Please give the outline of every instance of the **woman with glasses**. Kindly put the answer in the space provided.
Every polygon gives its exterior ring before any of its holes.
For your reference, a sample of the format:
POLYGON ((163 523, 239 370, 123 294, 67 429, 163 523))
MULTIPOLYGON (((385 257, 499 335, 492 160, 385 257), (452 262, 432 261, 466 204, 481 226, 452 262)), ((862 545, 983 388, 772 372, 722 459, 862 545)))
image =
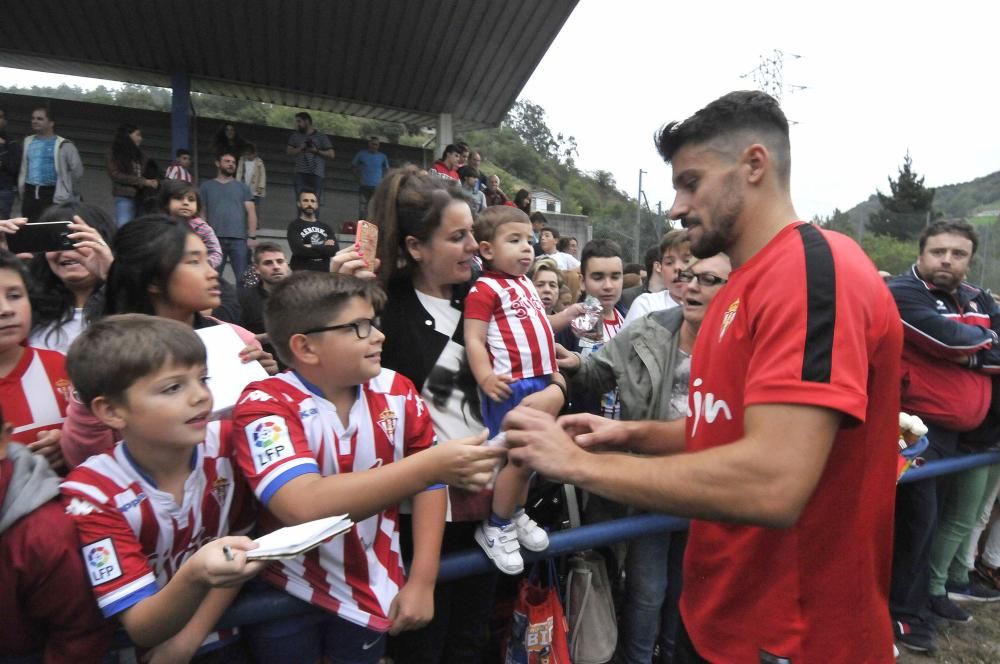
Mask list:
MULTIPOLYGON (((379 228, 377 275, 389 295, 380 320, 386 337, 382 352, 382 366, 395 370, 412 380, 425 399, 439 441, 473 436, 483 431, 476 383, 468 366, 463 336, 462 306, 474 279, 477 244, 473 236, 473 214, 459 187, 441 178, 421 174, 417 168, 410 166, 388 172, 372 197, 373 220, 379 228)), ((482 661, 487 643, 483 637, 493 606, 496 570, 486 574, 436 585, 434 619, 426 628, 398 635, 391 649, 397 664, 482 661)), ((472 494, 449 487, 449 518, 441 549, 443 555, 473 547, 475 527, 490 513, 490 492, 472 494)), ((563 389, 553 385, 523 401, 556 414, 563 405, 563 389)), ((347 248, 334 257, 332 270, 361 274, 363 259, 354 248, 347 248)), ((409 554, 410 544, 404 540, 404 554, 409 554)))
MULTIPOLYGON (((558 368, 569 376, 574 388, 596 394, 618 388, 623 420, 673 420, 686 417, 692 349, 700 326, 710 303, 727 282, 731 267, 728 257, 719 254, 698 261, 677 275, 676 280, 681 283, 680 306, 649 313, 627 325, 600 349, 584 358, 557 345, 558 368)), ((666 533, 630 542, 626 560, 626 593, 624 605, 623 663, 650 663, 659 633, 664 660, 669 662, 677 623, 677 604, 680 593, 680 566, 685 535, 681 533, 666 533), (667 603, 667 620, 660 626, 661 608, 667 603)))

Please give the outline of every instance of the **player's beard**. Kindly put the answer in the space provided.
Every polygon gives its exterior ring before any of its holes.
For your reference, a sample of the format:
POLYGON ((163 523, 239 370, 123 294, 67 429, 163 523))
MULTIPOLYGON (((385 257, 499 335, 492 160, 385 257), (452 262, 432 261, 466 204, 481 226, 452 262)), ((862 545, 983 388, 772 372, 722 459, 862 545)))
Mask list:
POLYGON ((690 250, 693 256, 700 259, 707 258, 728 250, 735 241, 735 230, 736 221, 743 211, 744 203, 742 194, 738 187, 737 174, 733 173, 724 184, 722 198, 711 211, 712 229, 708 228, 700 217, 689 216, 685 220, 685 226, 689 228, 696 226, 700 229, 692 239, 690 250))

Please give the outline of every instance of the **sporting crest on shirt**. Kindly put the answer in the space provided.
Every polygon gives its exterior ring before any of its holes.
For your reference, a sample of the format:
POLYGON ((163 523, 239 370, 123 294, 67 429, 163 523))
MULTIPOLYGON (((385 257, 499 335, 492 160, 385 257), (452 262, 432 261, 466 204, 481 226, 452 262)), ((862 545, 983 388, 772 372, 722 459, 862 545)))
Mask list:
POLYGON ((62 396, 64 400, 68 402, 71 400, 72 388, 70 381, 64 378, 60 378, 55 381, 55 387, 58 393, 62 396))
POLYGON ((212 494, 220 506, 223 506, 227 497, 231 483, 229 479, 222 477, 217 477, 212 486, 212 494))
POLYGON ((721 341, 728 328, 731 324, 735 317, 739 308, 740 302, 739 297, 733 302, 731 303, 724 314, 720 330, 719 341, 721 341))
POLYGON ((393 440, 398 420, 395 413, 391 409, 387 408, 377 416, 376 422, 390 440, 393 440))

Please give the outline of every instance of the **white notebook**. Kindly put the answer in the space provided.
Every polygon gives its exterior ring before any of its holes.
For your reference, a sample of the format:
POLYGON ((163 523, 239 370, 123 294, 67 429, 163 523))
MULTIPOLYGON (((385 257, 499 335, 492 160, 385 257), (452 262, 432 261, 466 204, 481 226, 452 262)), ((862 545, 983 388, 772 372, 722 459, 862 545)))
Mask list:
POLYGON ((350 529, 354 524, 345 514, 315 520, 279 529, 255 540, 259 547, 247 552, 247 560, 275 560, 294 557, 310 550, 350 529))
POLYGON ((253 361, 245 364, 240 360, 239 353, 246 345, 233 329, 227 325, 222 324, 195 330, 206 347, 208 360, 207 367, 209 378, 208 386, 213 398, 212 419, 218 419, 228 416, 236 404, 243 390, 249 383, 267 378, 268 374, 259 362, 253 361))

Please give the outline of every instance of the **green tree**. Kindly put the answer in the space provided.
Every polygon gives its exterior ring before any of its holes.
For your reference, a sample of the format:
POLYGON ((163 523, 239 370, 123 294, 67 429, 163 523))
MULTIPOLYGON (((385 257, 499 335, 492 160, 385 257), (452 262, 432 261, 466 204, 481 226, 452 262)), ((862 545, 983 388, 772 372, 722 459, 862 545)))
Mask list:
POLYGON ((900 240, 906 240, 917 236, 928 221, 934 217, 932 206, 936 190, 924 186, 924 177, 917 175, 912 168, 912 158, 907 151, 897 179, 888 178, 891 195, 876 191, 881 208, 879 211, 870 215, 868 229, 874 234, 887 235, 900 240))

